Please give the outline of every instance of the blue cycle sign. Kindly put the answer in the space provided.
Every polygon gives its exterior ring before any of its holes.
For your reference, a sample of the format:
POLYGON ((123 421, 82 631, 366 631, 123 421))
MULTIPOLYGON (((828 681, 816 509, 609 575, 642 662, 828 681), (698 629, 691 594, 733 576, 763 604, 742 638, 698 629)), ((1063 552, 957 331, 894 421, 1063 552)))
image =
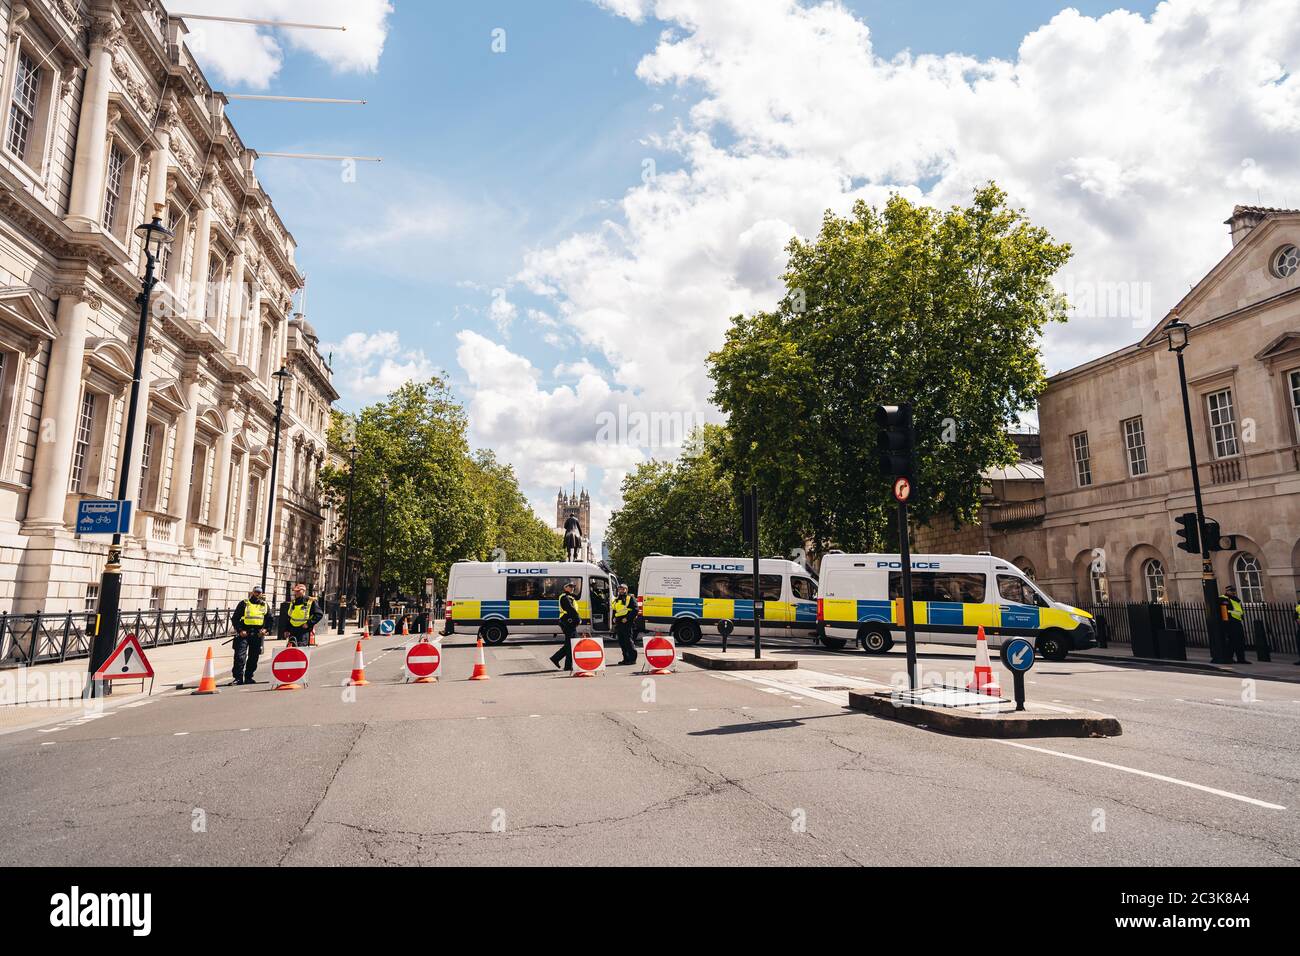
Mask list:
POLYGON ((77 534, 90 535, 128 533, 130 529, 132 506, 131 501, 88 501, 84 500, 79 503, 76 525, 77 534))

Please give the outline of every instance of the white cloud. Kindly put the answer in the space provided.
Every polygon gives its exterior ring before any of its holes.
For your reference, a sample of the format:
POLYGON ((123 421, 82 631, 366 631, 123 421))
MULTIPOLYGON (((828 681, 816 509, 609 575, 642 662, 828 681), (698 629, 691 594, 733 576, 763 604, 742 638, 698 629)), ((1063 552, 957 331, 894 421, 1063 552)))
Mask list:
POLYGON ((359 405, 382 398, 406 382, 427 380, 438 371, 421 349, 409 349, 402 346, 398 333, 394 331, 378 331, 373 333, 355 332, 348 334, 341 342, 322 345, 322 351, 333 353, 336 384, 348 405, 359 405))
POLYGON ((346 27, 346 31, 280 28, 188 19, 188 45, 205 70, 212 70, 214 80, 260 89, 267 87, 280 71, 286 46, 314 54, 338 71, 373 72, 377 67, 387 34, 387 18, 394 10, 388 0, 182 0, 174 0, 168 5, 188 13, 275 20, 346 27))

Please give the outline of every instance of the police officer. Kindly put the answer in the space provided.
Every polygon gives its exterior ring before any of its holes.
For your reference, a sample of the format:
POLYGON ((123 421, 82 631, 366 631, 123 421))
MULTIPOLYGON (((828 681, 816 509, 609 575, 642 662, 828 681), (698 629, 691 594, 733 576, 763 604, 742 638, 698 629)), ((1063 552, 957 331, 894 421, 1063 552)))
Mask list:
POLYGON ((576 636, 576 629, 581 620, 573 594, 574 586, 571 582, 566 582, 563 586, 563 591, 559 599, 560 613, 560 623, 564 637, 563 647, 551 657, 552 663, 559 669, 563 658, 563 670, 572 671, 572 643, 576 636))
POLYGON ((323 612, 314 599, 308 596, 305 583, 298 582, 293 589, 293 600, 287 604, 281 614, 279 625, 280 633, 294 646, 308 646, 310 633, 323 616, 323 612))
POLYGON ((232 676, 234 685, 255 684, 254 676, 268 629, 269 608, 260 587, 254 587, 247 598, 237 605, 232 615, 231 622, 236 634, 233 644, 234 660, 232 676))
POLYGON ((622 652, 622 660, 617 664, 622 665, 636 664, 637 654, 632 638, 632 626, 635 615, 633 602, 626 585, 620 584, 612 604, 615 634, 622 652))
POLYGON ((1224 590, 1224 594, 1220 596, 1221 604, 1226 608, 1227 614, 1226 629, 1230 644, 1231 651, 1237 663, 1247 663, 1245 652, 1244 613, 1243 605, 1238 598, 1235 586, 1229 585, 1224 590))

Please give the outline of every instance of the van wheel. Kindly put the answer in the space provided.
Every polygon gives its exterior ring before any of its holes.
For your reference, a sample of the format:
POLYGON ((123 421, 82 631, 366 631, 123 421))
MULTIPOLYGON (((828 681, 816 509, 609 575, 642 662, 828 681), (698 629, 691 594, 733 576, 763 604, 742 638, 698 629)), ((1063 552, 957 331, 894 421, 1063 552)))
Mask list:
POLYGON ((834 650, 841 650, 847 645, 847 639, 833 638, 823 636, 820 641, 827 649, 834 650))
POLYGON ((505 625, 497 623, 491 623, 483 626, 480 631, 480 635, 486 644, 493 645, 497 645, 501 644, 506 640, 508 633, 505 625))
POLYGON ((1040 635, 1036 643, 1036 651, 1047 659, 1055 662, 1064 661, 1067 657, 1072 645, 1061 631, 1052 630, 1040 635))
POLYGON ((893 639, 887 632, 875 629, 860 631, 859 642, 864 652, 875 655, 887 653, 893 646, 893 639))
POLYGON ((683 621, 676 624, 673 629, 675 642, 682 646, 691 646, 701 641, 702 633, 698 624, 693 621, 683 621))

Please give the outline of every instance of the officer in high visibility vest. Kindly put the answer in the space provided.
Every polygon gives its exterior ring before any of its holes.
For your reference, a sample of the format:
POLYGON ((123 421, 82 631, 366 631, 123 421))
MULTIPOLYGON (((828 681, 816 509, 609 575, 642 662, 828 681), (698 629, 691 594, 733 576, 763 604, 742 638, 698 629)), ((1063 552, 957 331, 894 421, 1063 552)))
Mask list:
POLYGON ((637 656, 632 637, 632 622, 635 615, 633 602, 626 585, 619 585, 612 607, 615 634, 622 652, 622 660, 617 664, 622 665, 636 664, 637 656))
POLYGON ((572 643, 576 636, 576 630, 581 619, 577 608, 573 583, 567 581, 563 586, 563 591, 559 599, 560 623, 563 633, 563 646, 550 659, 554 665, 567 671, 572 671, 572 643))
POLYGON ((239 603, 232 614, 231 622, 236 634, 233 644, 234 660, 232 673, 234 685, 255 684, 254 676, 269 626, 269 607, 260 587, 254 587, 247 598, 239 603))
POLYGON ((286 605, 281 614, 279 630, 292 646, 308 646, 311 631, 323 616, 323 610, 316 604, 315 600, 307 595, 306 585, 302 582, 295 584, 293 591, 293 600, 286 605))
POLYGON ((1226 611, 1226 627, 1231 649, 1237 663, 1247 663, 1245 652, 1244 613, 1243 605, 1238 598, 1235 586, 1228 585, 1220 597, 1221 604, 1226 611))

